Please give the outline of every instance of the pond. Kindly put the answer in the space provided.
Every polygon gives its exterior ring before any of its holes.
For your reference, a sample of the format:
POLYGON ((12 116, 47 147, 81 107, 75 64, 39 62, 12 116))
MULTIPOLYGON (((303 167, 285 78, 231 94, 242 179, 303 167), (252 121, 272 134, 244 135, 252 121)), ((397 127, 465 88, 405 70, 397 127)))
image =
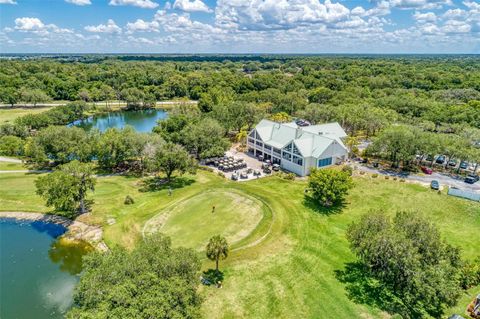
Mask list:
POLYGON ((134 127, 137 132, 151 132, 153 128, 157 125, 157 121, 167 118, 167 112, 160 109, 147 109, 145 110, 117 111, 96 115, 84 120, 80 120, 71 124, 88 129, 96 128, 102 132, 109 128, 122 128, 128 125, 134 127))
POLYGON ((72 304, 73 290, 79 279, 78 275, 82 267, 82 256, 93 249, 87 244, 74 244, 58 237, 67 230, 60 225, 38 221, 19 221, 12 219, 0 218, 0 314, 0 318, 24 318, 49 319, 63 318, 64 314, 72 304))

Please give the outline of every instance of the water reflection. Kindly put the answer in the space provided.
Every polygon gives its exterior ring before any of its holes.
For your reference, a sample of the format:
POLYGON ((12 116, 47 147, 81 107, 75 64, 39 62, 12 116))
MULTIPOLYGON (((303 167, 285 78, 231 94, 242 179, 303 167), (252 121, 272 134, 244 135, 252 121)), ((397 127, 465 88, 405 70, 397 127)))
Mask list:
POLYGON ((56 240, 52 242, 48 254, 51 261, 60 265, 60 271, 67 272, 72 275, 76 275, 80 273, 82 269, 82 260, 85 255, 94 250, 94 249, 91 245, 84 241, 74 241, 61 237, 56 240))
POLYGON ((111 112, 94 116, 83 120, 74 122, 72 124, 88 130, 95 128, 102 132, 110 128, 122 128, 128 125, 134 127, 137 132, 151 132, 153 128, 157 125, 157 121, 167 118, 167 114, 164 110, 156 109, 147 109, 145 110, 111 112))

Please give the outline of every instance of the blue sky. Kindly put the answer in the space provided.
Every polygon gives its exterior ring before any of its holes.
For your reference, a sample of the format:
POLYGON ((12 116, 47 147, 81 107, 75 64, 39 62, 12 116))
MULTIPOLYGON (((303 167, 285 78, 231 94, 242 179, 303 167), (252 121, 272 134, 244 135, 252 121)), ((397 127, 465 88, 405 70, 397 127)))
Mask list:
POLYGON ((14 0, 0 0, 0 53, 37 53, 48 52, 71 53, 480 53, 480 1, 467 0, 246 0, 14 0))

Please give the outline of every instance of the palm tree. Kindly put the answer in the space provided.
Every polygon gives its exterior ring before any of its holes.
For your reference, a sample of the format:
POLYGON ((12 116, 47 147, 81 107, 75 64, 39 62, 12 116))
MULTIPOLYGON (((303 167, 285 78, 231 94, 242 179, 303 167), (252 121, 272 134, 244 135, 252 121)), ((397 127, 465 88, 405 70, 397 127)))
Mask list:
POLYGON ((228 244, 225 238, 219 235, 218 235, 211 237, 206 247, 206 256, 211 260, 216 262, 216 270, 218 273, 219 269, 219 260, 222 259, 222 260, 227 258, 228 256, 229 249, 228 244))

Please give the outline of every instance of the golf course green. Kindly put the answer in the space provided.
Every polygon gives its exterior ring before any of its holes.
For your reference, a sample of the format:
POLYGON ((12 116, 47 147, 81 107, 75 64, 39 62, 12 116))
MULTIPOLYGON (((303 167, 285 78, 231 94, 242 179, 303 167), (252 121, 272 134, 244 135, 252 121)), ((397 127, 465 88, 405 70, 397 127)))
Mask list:
MULTIPOLYGON (((365 175, 354 177, 354 185, 343 206, 332 209, 323 209, 306 200, 304 192, 308 182, 301 179, 291 181, 274 176, 246 182, 232 182, 213 173, 199 170, 196 175, 179 176, 170 196, 167 188, 144 190, 145 178, 118 176, 99 177, 94 194, 89 196, 93 201, 92 212, 78 217, 80 221, 103 226, 105 242, 111 247, 118 245, 132 249, 145 232, 158 230, 171 236, 173 244, 195 248, 203 259, 203 270, 214 267, 214 263, 204 257, 205 239, 216 233, 225 235, 232 244, 228 258, 219 264, 225 278, 223 288, 201 287, 201 292, 204 297, 203 310, 205 318, 355 318, 389 318, 388 314, 371 304, 359 301, 347 291, 346 286, 336 275, 345 268, 346 264, 355 260, 345 236, 348 226, 366 214, 379 210, 391 216, 398 211, 412 211, 427 218, 438 227, 443 238, 449 243, 461 247, 463 257, 473 260, 477 255, 480 244, 480 207, 478 203, 448 196, 445 192, 438 193, 425 186, 365 175), (129 206, 124 204, 125 195, 131 196, 135 202, 129 206)), ((34 180, 40 175, 36 174, 9 173, 0 175, 0 189, 0 209, 8 211, 26 211, 49 212, 43 201, 35 192, 34 180)), ((478 286, 464 293, 456 306, 444 313, 463 313, 466 306, 480 290, 478 286)))
POLYGON ((172 207, 168 207, 146 223, 144 233, 161 232, 171 237, 174 245, 202 250, 213 235, 220 234, 225 237, 230 244, 235 244, 252 233, 263 218, 264 203, 237 190, 219 189, 212 189, 195 195, 180 202, 172 207))

